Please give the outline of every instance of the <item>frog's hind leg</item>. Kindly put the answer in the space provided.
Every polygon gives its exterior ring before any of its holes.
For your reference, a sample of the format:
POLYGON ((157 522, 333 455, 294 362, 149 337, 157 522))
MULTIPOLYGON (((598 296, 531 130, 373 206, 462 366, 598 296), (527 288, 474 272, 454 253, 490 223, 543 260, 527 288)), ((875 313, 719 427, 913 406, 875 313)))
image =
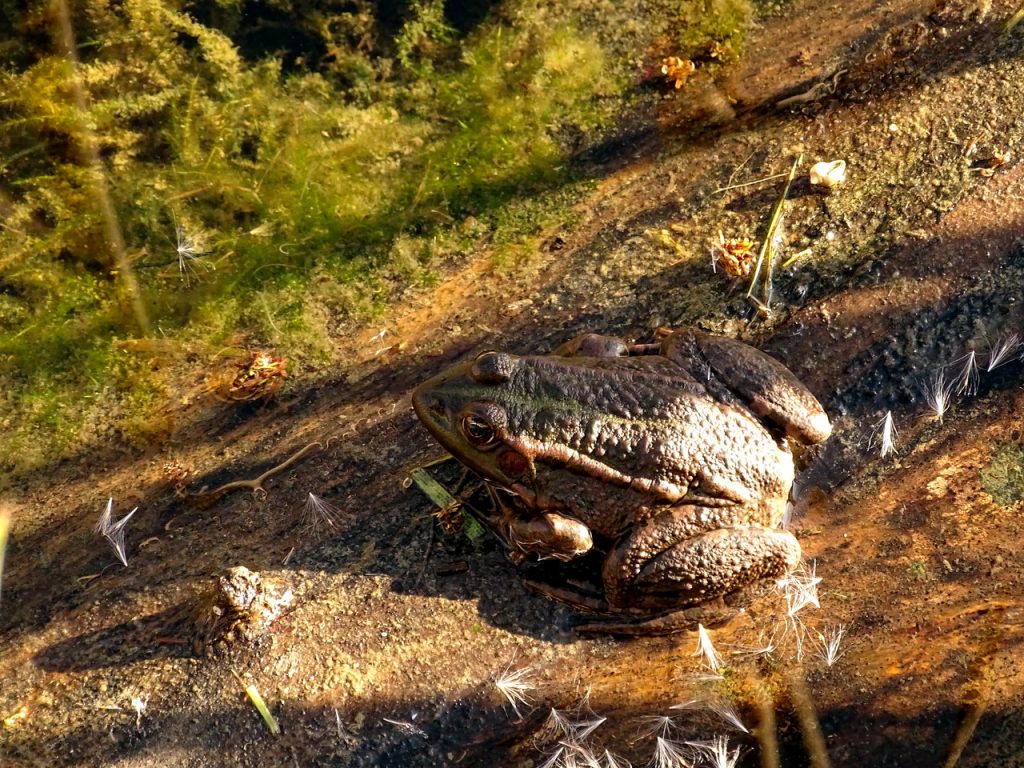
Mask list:
POLYGON ((685 519, 692 520, 697 508, 681 507, 652 518, 620 541, 605 559, 603 576, 608 602, 617 608, 670 610, 700 603, 740 590, 760 580, 780 577, 797 566, 801 556, 800 545, 790 532, 757 525, 738 526, 713 530, 693 535, 691 530, 686 535, 677 523, 685 519))

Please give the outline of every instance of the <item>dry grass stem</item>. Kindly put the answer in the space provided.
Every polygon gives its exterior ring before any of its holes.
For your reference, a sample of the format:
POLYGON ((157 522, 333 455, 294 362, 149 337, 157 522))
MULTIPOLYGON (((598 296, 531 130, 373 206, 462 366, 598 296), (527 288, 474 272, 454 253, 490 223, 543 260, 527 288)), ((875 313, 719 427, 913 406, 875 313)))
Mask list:
POLYGON ((6 544, 10 528, 11 516, 11 510, 4 504, 0 504, 0 597, 2 597, 2 583, 4 567, 4 561, 6 548, 6 544))
POLYGON ((785 676, 790 698, 798 719, 811 768, 829 768, 830 763, 824 738, 817 715, 806 684, 801 671, 791 669, 785 676))
POLYGON ((206 507, 211 505, 227 494, 236 490, 243 489, 251 490, 256 497, 265 498, 266 494, 264 483, 273 477, 285 471, 312 452, 326 448, 323 443, 316 441, 303 447, 279 464, 274 466, 255 478, 228 482, 210 491, 202 491, 196 494, 192 494, 187 497, 194 506, 206 507))

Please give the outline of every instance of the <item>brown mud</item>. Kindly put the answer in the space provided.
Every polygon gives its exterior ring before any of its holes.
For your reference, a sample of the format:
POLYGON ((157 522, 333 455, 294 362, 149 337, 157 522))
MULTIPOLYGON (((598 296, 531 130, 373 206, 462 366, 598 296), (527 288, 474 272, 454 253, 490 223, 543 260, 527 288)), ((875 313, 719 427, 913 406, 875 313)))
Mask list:
POLYGON ((1017 358, 989 373, 984 366, 990 346, 1024 327, 1024 30, 1001 34, 1013 3, 850 2, 795 1, 754 32, 745 58, 719 84, 701 83, 659 104, 646 127, 579 161, 597 183, 570 230, 550 232, 540 253, 509 268, 482 256, 400 303, 385 326, 351 330, 348 360, 333 378, 267 406, 228 407, 190 393, 168 444, 143 456, 97 447, 19 485, 8 498, 14 517, 0 617, 0 760, 2 766, 540 765, 558 744, 539 727, 552 707, 608 718, 587 740, 642 765, 653 757, 658 716, 677 715, 677 740, 727 734, 747 765, 822 765, 821 747, 831 766, 1024 764, 1024 623, 1021 494, 999 492, 995 456, 1023 440, 1024 364, 1017 358), (834 438, 804 456, 793 525, 819 578, 820 609, 800 612, 809 629, 799 659, 791 632, 768 659, 730 653, 766 642, 786 611, 778 594, 764 595, 710 636, 727 660, 721 680, 707 680, 692 634, 624 641, 575 635, 573 612, 528 592, 494 541, 445 534, 436 524, 431 504, 405 481, 410 471, 438 454, 409 407, 409 392, 421 380, 482 347, 545 352, 583 329, 647 339, 656 327, 684 324, 739 336, 779 357, 809 385, 834 419, 834 438), (782 186, 756 185, 720 194, 723 186, 785 171, 800 152, 809 160, 848 160, 848 184, 828 194, 797 180, 787 205, 787 253, 812 250, 776 276, 772 313, 764 318, 710 262, 707 251, 718 236, 759 235, 782 186), (265 632, 196 652, 192 611, 217 575, 242 564, 294 597, 265 632), (940 422, 923 402, 922 385, 974 348, 982 364, 978 392, 957 398, 940 422), (186 504, 173 488, 183 469, 188 493, 259 475, 315 440, 324 446, 266 483, 266 495, 237 492, 204 509, 186 504), (128 568, 122 567, 91 528, 109 496, 120 515, 139 506, 128 530, 128 568), (521 718, 499 697, 492 676, 527 666, 533 687, 521 718), (338 508, 334 527, 315 539, 300 521, 310 491, 338 508), (813 649, 816 633, 839 623, 847 628, 839 660, 829 667, 813 649), (695 698, 731 703, 753 734, 737 730, 707 706, 680 711, 668 708, 695 698), (282 728, 273 736, 248 700, 239 681, 257 686, 282 728), (900 431, 896 456, 878 457, 879 423, 890 410, 900 431), (1009 149, 1013 159, 987 176, 983 161, 1009 149))

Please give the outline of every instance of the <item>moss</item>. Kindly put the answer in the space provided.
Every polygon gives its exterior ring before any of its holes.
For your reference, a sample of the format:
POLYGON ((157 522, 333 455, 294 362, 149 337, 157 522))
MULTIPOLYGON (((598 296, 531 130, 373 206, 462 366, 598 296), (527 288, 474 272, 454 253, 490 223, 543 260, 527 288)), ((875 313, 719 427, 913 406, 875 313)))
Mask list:
POLYGON ((589 3, 553 6, 534 0, 509 0, 466 34, 450 28, 438 1, 416 0, 393 27, 374 21, 372 4, 350 3, 336 14, 297 0, 280 0, 275 7, 295 11, 297 30, 323 36, 306 51, 323 50, 326 64, 254 55, 237 2, 196 3, 195 18, 160 0, 87 0, 73 10, 81 66, 73 66, 44 43, 56 24, 43 5, 0 36, 11 53, 0 67, 0 207, 6 224, 0 232, 0 367, 11 383, 3 415, 25 439, 63 450, 85 421, 75 405, 114 396, 123 405, 110 413, 136 423, 160 407, 161 390, 140 368, 112 383, 103 374, 115 364, 120 341, 135 335, 135 321, 122 310, 125 293, 94 193, 98 180, 110 189, 129 258, 153 324, 162 334, 199 349, 241 344, 268 345, 315 368, 335 354, 329 329, 342 317, 379 314, 397 286, 435 281, 437 265, 473 248, 490 247, 500 263, 517 264, 533 256, 546 230, 572 225, 571 207, 587 187, 572 175, 568 154, 598 137, 629 94, 631 60, 649 35, 674 25, 693 45, 738 34, 748 11, 732 0, 646 9, 643 19, 614 31, 595 24, 589 3), (89 98, 84 113, 75 106, 78 89, 89 98), (86 160, 93 145, 102 160, 98 166, 86 160))
POLYGON ((1024 444, 1017 442, 1005 442, 996 445, 989 463, 981 472, 982 488, 1001 506, 1009 506, 1024 499, 1024 444))
POLYGON ((748 0, 691 0, 680 5, 678 43, 682 54, 691 58, 706 58, 724 60, 735 58, 741 51, 747 28, 753 19, 754 7, 748 0))

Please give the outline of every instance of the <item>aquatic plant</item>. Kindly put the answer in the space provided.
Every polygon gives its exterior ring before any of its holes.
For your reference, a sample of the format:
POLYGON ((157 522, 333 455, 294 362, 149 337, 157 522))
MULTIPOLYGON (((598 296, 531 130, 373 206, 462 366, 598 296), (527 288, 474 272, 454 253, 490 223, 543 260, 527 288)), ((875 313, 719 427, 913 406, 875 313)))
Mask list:
POLYGON ((1008 506, 1024 499, 1024 443, 1016 441, 1000 442, 994 448, 988 464, 981 470, 980 477, 983 490, 991 496, 995 502, 1001 506, 1008 506))
MULTIPOLYGON (((15 19, 0 37, 11 53, 0 70, 0 149, 5 177, 0 182, 0 243, 5 289, 0 300, 0 368, 10 381, 0 407, 14 419, 0 460, 26 467, 69 444, 88 421, 123 417, 144 426, 146 411, 174 397, 146 359, 124 345, 152 325, 171 338, 163 349, 213 351, 239 338, 286 349, 296 362, 324 361, 334 352, 328 324, 379 310, 391 278, 407 284, 430 281, 434 262, 485 236, 514 245, 569 215, 563 202, 575 196, 563 136, 593 129, 611 114, 602 98, 617 93, 625 79, 608 66, 600 45, 565 18, 553 25, 526 0, 512 24, 495 23, 457 41, 440 33, 437 2, 417 2, 396 37, 404 63, 384 58, 387 41, 376 40, 373 85, 358 98, 337 89, 344 77, 270 57, 247 58, 236 43, 232 23, 218 29, 157 0, 89 1, 71 10, 69 30, 82 44, 68 48, 52 34, 60 2, 15 19), (126 261, 112 258, 111 226, 119 230, 126 261), (129 278, 146 317, 140 320, 126 294, 129 278), (108 191, 109 212, 97 206, 96 185, 108 191)), ((295 23, 309 30, 318 24, 305 9, 295 23)), ((373 23, 349 19, 364 33, 373 23)), ((338 57, 344 41, 331 40, 338 57)))

